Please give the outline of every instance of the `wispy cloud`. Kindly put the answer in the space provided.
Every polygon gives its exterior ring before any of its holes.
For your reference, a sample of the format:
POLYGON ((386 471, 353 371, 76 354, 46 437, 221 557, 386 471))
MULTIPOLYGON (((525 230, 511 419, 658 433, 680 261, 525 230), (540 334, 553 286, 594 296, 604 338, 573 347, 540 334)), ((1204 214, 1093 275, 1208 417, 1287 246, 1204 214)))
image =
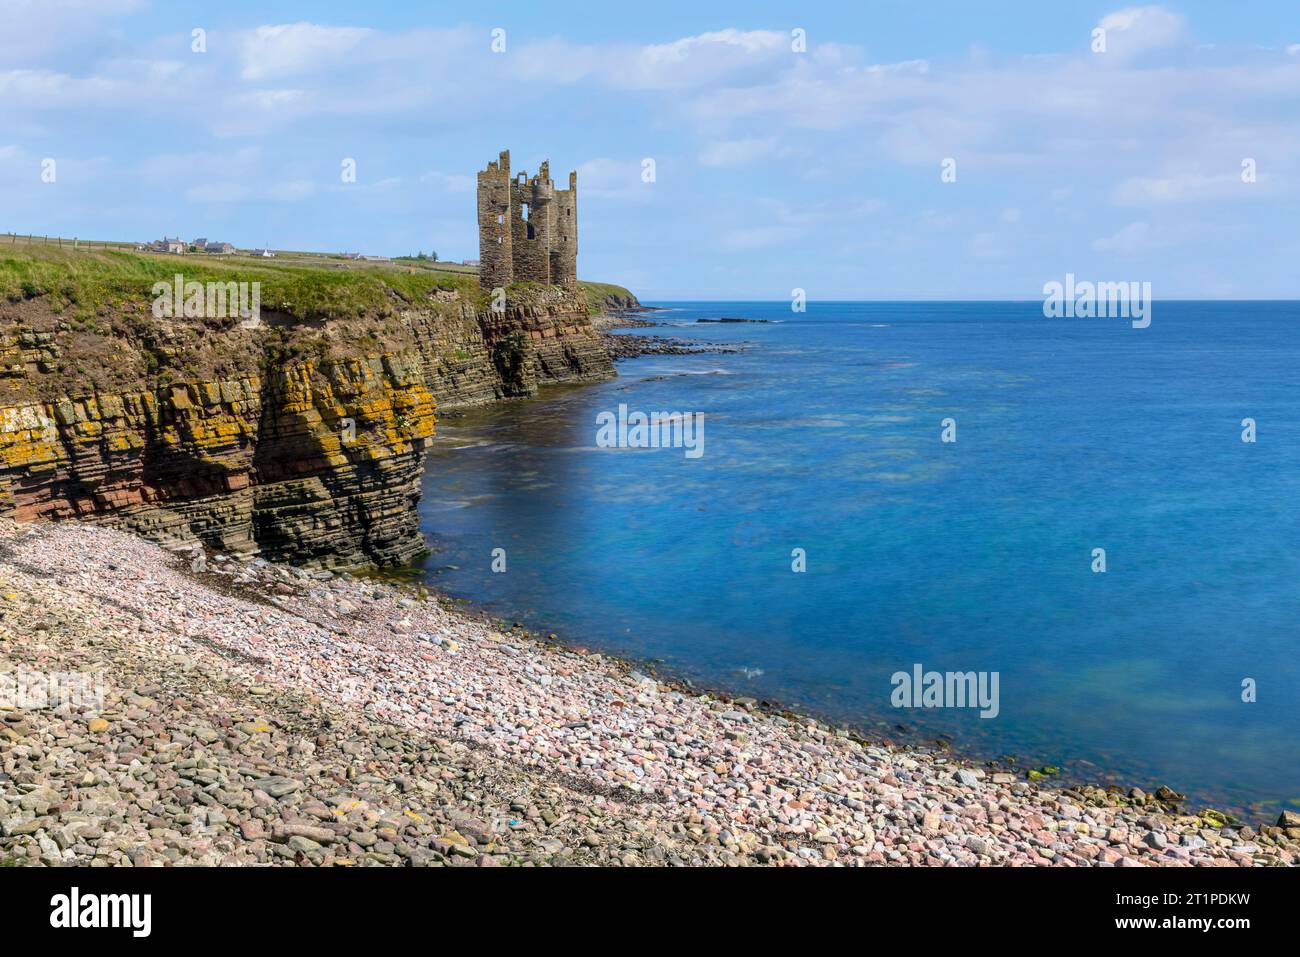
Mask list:
POLYGON ((805 272, 804 286, 862 276, 860 293, 925 293, 941 261, 946 282, 965 284, 973 294, 1019 291, 985 288, 992 275, 1059 273, 1121 254, 1142 255, 1174 285, 1233 281, 1216 261, 1223 237, 1244 226, 1281 232, 1286 214, 1270 219, 1270 204, 1294 203, 1300 174, 1300 44, 1227 45, 1169 6, 1117 8, 1091 22, 1107 34, 1104 54, 1089 49, 1089 22, 1065 18, 1054 49, 1022 44, 944 54, 921 35, 884 57, 865 34, 855 42, 810 31, 805 52, 794 48, 789 26, 743 24, 673 36, 661 17, 642 43, 632 20, 603 40, 593 28, 579 41, 562 31, 511 29, 507 53, 492 53, 488 25, 382 27, 367 25, 363 7, 344 23, 238 21, 211 34, 207 54, 189 55, 189 27, 175 21, 156 34, 140 3, 20 0, 5 9, 29 40, 0 36, 0 121, 12 167, 54 154, 71 165, 102 160, 112 193, 77 192, 70 181, 33 195, 28 179, 0 178, 0 207, 33 223, 93 221, 107 210, 136 209, 135 218, 96 226, 101 234, 223 214, 255 224, 257 243, 272 229, 287 231, 286 246, 333 242, 349 248, 433 243, 448 255, 474 255, 473 171, 502 148, 513 147, 519 169, 550 155, 556 176, 577 168, 583 223, 582 271, 614 278, 633 269, 689 278, 706 256, 734 286, 714 293, 757 294, 778 270, 805 272), (364 174, 351 187, 337 178, 341 158, 356 157, 364 174), (940 163, 955 160, 956 182, 940 182, 940 163), (1259 166, 1254 183, 1239 175, 1247 157, 1259 166), (644 181, 643 159, 655 159, 656 179, 644 181))
POLYGON ((373 33, 370 29, 351 27, 328 27, 305 22, 259 27, 244 37, 241 53, 243 79, 256 81, 294 76, 312 72, 328 72, 333 61, 348 54, 373 33))

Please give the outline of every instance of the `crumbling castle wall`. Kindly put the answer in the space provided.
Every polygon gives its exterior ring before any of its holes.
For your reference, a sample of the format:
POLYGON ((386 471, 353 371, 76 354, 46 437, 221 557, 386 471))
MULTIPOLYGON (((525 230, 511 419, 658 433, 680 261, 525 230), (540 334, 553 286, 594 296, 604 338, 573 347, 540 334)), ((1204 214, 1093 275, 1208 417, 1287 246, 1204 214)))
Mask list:
POLYGON ((551 282, 558 285, 576 286, 577 226, 578 219, 577 206, 576 172, 570 172, 569 190, 556 190, 553 206, 552 244, 550 252, 551 282))
POLYGON ((537 175, 530 178, 523 171, 511 178, 508 151, 503 151, 499 158, 478 174, 478 213, 480 237, 480 284, 485 289, 505 288, 513 283, 528 282, 576 288, 577 223, 576 172, 570 172, 568 190, 557 190, 549 175, 549 162, 543 162, 537 175))
POLYGON ((485 170, 478 172, 477 207, 480 244, 480 284, 485 290, 508 287, 514 280, 512 243, 510 162, 509 151, 502 151, 499 156, 499 161, 489 162, 485 170))

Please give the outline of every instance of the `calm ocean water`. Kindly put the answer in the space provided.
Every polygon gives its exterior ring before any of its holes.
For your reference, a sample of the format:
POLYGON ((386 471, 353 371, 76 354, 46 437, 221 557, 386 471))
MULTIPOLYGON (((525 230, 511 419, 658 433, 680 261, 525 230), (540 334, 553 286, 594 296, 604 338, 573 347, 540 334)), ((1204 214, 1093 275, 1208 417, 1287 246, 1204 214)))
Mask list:
POLYGON ((1148 787, 1164 783, 1206 802, 1267 814, 1300 802, 1300 303, 1156 303, 1151 328, 1135 330, 1124 320, 1044 319, 1039 303, 814 303, 798 315, 786 303, 665 303, 663 334, 748 345, 742 354, 647 357, 622 363, 615 382, 550 390, 537 399, 444 418, 429 458, 421 512, 434 552, 421 569, 436 587, 566 640, 659 663, 662 671, 889 733, 943 736, 968 753, 1060 766, 1069 774, 1148 787), (893 709, 890 676, 915 664, 941 671, 999 671, 1000 715, 982 720, 973 709, 893 709), (632 410, 705 413, 704 454, 596 448, 596 417, 624 403, 632 410), (774 320, 769 324, 697 324, 720 315, 774 320), (956 419, 957 442, 941 443, 941 421, 956 419), (1240 440, 1245 417, 1258 421, 1258 442, 1240 440), (491 572, 493 548, 506 549, 507 573, 491 572), (1106 549, 1107 573, 1091 571, 1093 548, 1106 549), (1244 678, 1257 681, 1258 701, 1241 701, 1244 678), (807 572, 790 570, 795 548, 806 550, 807 572))

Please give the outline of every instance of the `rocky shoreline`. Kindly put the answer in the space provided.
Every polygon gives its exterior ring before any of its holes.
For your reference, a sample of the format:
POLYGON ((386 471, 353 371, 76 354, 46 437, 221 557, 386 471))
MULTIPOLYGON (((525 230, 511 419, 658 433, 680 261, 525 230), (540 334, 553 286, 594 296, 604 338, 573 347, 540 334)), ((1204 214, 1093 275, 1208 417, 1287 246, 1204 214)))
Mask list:
POLYGON ((640 307, 629 310, 620 310, 593 317, 592 324, 611 359, 615 362, 626 359, 649 355, 674 355, 734 353, 742 350, 743 346, 736 344, 714 344, 667 336, 651 336, 628 333, 617 333, 610 330, 621 329, 659 327, 660 323, 641 318, 638 314, 653 311, 652 307, 640 307))
POLYGON ((104 696, 101 706, 15 709, 0 701, 0 864, 123 866, 206 864, 354 865, 643 864, 1206 866, 1294 864, 1300 854, 1300 817, 1284 815, 1278 826, 1237 826, 1211 814, 1187 814, 1158 799, 1087 787, 1053 788, 958 762, 945 755, 871 742, 808 718, 766 711, 753 701, 692 692, 638 672, 621 661, 478 622, 425 591, 361 578, 157 545, 103 525, 9 523, 0 530, 0 673, 102 673, 104 696))

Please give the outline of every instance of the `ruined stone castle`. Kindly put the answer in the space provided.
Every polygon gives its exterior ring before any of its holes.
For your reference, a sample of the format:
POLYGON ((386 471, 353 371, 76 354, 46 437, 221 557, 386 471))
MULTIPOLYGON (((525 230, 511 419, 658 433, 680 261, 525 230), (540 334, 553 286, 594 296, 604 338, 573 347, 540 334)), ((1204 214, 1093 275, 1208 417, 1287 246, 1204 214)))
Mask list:
POLYGON ((543 162, 537 175, 530 178, 523 171, 512 179, 509 151, 504 151, 477 174, 477 196, 480 245, 480 286, 487 290, 521 281, 576 287, 577 223, 576 200, 576 172, 570 172, 568 190, 557 189, 549 176, 549 162, 543 162))

